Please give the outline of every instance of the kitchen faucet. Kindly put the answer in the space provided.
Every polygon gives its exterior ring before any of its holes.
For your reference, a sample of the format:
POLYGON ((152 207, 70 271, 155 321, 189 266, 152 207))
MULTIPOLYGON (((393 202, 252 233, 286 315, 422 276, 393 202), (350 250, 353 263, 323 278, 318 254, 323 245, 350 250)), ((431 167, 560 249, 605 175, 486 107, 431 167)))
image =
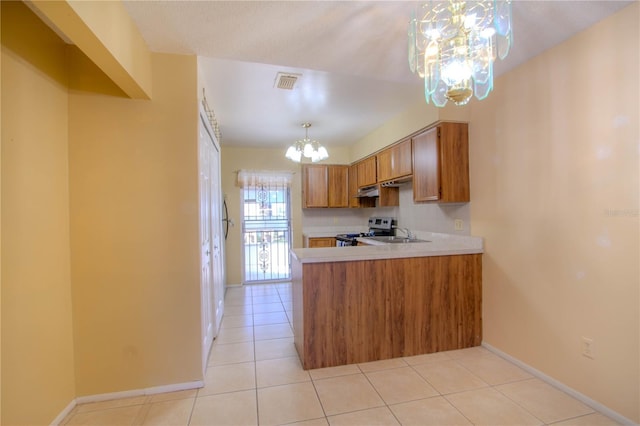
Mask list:
POLYGON ((405 228, 399 227, 394 225, 393 227, 405 233, 408 239, 415 239, 415 237, 411 231, 407 228, 405 228))

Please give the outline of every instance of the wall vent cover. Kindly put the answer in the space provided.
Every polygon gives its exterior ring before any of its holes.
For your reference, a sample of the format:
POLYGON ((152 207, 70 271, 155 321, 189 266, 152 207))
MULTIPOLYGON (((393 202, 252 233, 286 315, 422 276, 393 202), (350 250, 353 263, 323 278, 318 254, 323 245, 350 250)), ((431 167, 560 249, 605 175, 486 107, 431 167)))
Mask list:
POLYGON ((296 74, 279 72, 276 76, 275 85, 276 88, 287 90, 293 90, 294 86, 301 74, 296 74))

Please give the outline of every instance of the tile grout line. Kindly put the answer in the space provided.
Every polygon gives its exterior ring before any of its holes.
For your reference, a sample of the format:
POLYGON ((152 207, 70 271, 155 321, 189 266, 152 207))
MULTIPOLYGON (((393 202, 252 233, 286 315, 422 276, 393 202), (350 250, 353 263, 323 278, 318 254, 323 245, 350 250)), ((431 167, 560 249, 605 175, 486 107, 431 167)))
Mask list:
MULTIPOLYGON (((494 385, 490 386, 498 393, 503 396, 529 414, 535 418, 540 421, 545 425, 548 423, 539 418, 533 413, 525 407, 510 397, 499 389, 496 387, 506 384, 515 383, 527 380, 530 380, 534 378, 529 378, 507 382, 494 385)), ((558 422, 563 421, 568 419, 562 419, 555 421, 558 422)))
POLYGON ((466 418, 471 422, 471 420, 460 411, 457 406, 452 403, 447 396, 462 393, 475 391, 485 389, 492 389, 509 400, 510 401, 540 422, 544 425, 547 424, 541 419, 540 419, 516 401, 511 398, 507 395, 500 391, 497 387, 505 384, 518 382, 527 380, 531 380, 533 377, 504 382, 505 383, 492 384, 488 383, 472 371, 465 365, 461 362, 459 360, 464 358, 458 358, 452 359, 458 365, 474 376, 487 385, 487 387, 472 389, 465 390, 457 392, 452 392, 443 396, 448 402, 466 418))
POLYGON ((323 412, 325 421, 329 424, 329 420, 324 406, 318 392, 315 381, 310 373, 309 374, 309 375, 317 399, 323 412))
MULTIPOLYGON (((323 412, 323 418, 327 424, 329 424, 329 420, 325 409, 316 387, 315 381, 310 373, 307 371, 308 375, 316 396, 318 402, 323 412)), ((292 321, 287 314, 287 312, 281 297, 280 295, 280 291, 278 288, 278 294, 280 298, 283 309, 288 321, 289 326, 293 334, 293 328, 292 321)), ((319 420, 320 418, 315 419, 311 419, 303 420, 293 422, 289 422, 292 424, 297 423, 304 421, 319 420)), ((299 360, 299 357, 296 351, 296 356, 299 360)))
MULTIPOLYGON (((461 412, 459 408, 452 403, 446 396, 447 394, 444 394, 438 390, 436 386, 430 382, 427 378, 421 375, 414 367, 422 364, 417 364, 413 365, 409 365, 410 368, 417 373, 419 377, 420 377, 434 389, 438 393, 437 397, 435 394, 432 398, 438 397, 438 396, 442 398, 452 407, 464 418, 472 425, 474 424, 465 414, 461 412)), ((456 361, 450 358, 450 359, 445 361, 456 361)), ((447 395, 454 394, 453 392, 447 395)))
MULTIPOLYGON (((378 396, 383 403, 386 408, 391 414, 398 423, 398 424, 402 425, 402 422, 397 417, 387 402, 383 397, 367 375, 362 369, 359 364, 356 364, 361 373, 365 378, 369 384, 371 386, 378 396)), ((378 370, 381 371, 388 371, 386 370, 378 370)), ((405 363, 406 365, 406 361, 403 360, 405 363)), ((400 368, 405 368, 403 367, 397 367, 400 368)), ((366 410, 371 409, 370 407, 366 410)), ((378 408, 376 407, 371 407, 374 408, 378 408)))
POLYGON ((255 328, 255 317, 253 297, 253 287, 252 290, 251 304, 252 318, 253 351, 254 355, 253 359, 254 367, 254 373, 255 389, 254 396, 255 394, 256 417, 256 425, 260 426, 260 410, 258 390, 257 362, 257 358, 255 328))
POLYGON ((193 401, 190 413, 186 424, 190 426, 191 422, 195 408, 196 403, 197 399, 197 392, 196 395, 193 399, 193 401))
MULTIPOLYGON (((464 418, 472 425, 475 425, 475 423, 468 417, 455 405, 447 398, 447 395, 442 395, 442 398, 452 407, 464 418)), ((452 394, 447 394, 450 395, 454 395, 452 394)))
MULTIPOLYGON (((254 378, 254 383, 255 387, 254 392, 255 403, 256 425, 259 425, 259 409, 258 398, 257 375, 256 350, 255 329, 255 322, 253 304, 253 290, 252 286, 247 288, 251 290, 251 322, 252 334, 253 356, 254 378)), ((245 303, 246 305, 246 299, 244 299, 245 303)))
MULTIPOLYGON (((448 394, 444 394, 437 389, 428 379, 423 376, 416 370, 414 365, 410 365, 411 368, 431 386, 436 390, 441 398, 442 398, 452 407, 464 418, 472 425, 475 425, 470 418, 469 418, 455 405, 446 396, 451 395, 458 393, 465 392, 467 391, 456 392, 452 392, 448 394)), ((451 358, 445 361, 455 361, 457 365, 460 365, 468 371, 468 369, 461 364, 455 359, 451 358)), ((483 383, 487 384, 488 388, 492 386, 483 381, 478 377, 483 383)), ((469 371, 472 374, 477 377, 476 375, 469 371)), ((415 364, 420 365, 422 364, 415 364)))

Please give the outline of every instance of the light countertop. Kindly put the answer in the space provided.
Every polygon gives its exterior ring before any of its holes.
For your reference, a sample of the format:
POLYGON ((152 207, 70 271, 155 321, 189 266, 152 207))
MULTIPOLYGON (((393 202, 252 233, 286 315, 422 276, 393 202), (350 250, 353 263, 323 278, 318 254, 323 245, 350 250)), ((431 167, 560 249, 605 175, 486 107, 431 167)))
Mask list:
POLYGON ((417 237, 431 242, 394 244, 382 243, 360 238, 364 242, 378 243, 373 245, 346 247, 316 248, 297 248, 291 250, 293 257, 302 263, 316 263, 350 261, 415 257, 473 254, 483 253, 483 238, 477 237, 425 232, 418 232, 417 237))

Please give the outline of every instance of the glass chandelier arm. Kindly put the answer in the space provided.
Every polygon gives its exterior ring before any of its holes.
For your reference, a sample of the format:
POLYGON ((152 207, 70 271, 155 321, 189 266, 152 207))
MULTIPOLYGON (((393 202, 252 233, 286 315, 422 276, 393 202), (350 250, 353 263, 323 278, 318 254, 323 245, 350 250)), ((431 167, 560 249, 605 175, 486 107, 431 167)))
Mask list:
POLYGON ((497 33, 497 34, 505 36, 511 33, 512 11, 511 4, 511 0, 494 0, 494 10, 493 25, 497 33))

